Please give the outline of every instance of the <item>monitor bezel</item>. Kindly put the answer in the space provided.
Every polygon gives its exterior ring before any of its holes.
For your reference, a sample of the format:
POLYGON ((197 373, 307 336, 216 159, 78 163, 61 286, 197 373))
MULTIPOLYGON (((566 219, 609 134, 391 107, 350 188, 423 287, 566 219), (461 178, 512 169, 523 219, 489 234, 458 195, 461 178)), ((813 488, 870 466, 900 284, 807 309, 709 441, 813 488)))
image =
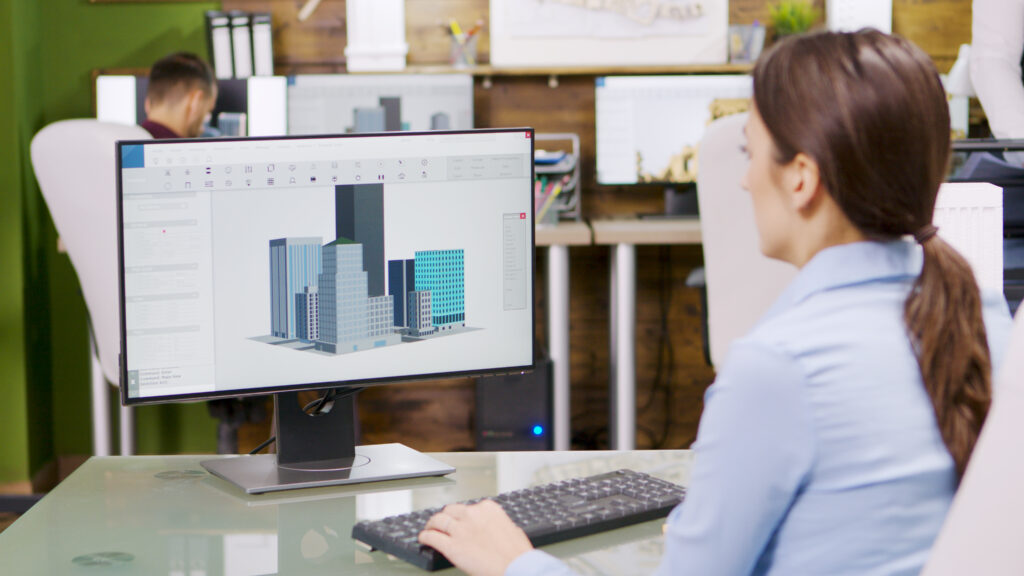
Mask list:
POLYGON ((529 260, 530 270, 529 302, 530 334, 536 335, 536 245, 535 208, 533 200, 533 183, 536 177, 532 160, 535 149, 535 130, 531 127, 512 127, 508 128, 479 128, 460 130, 406 131, 363 133, 245 137, 126 140, 115 142, 116 182, 118 288, 119 340, 119 388, 121 404, 125 406, 152 405, 178 402, 267 395, 289 392, 341 389, 360 389, 371 386, 460 378, 524 373, 532 370, 537 360, 534 345, 530 346, 530 360, 528 364, 504 367, 429 373, 355 380, 291 384, 271 387, 231 389, 185 394, 129 398, 127 382, 127 347, 124 245, 124 229, 122 167, 122 148, 126 146, 245 141, 265 141, 426 136, 527 132, 530 143, 529 182, 526 192, 531 217, 530 240, 531 247, 529 260))

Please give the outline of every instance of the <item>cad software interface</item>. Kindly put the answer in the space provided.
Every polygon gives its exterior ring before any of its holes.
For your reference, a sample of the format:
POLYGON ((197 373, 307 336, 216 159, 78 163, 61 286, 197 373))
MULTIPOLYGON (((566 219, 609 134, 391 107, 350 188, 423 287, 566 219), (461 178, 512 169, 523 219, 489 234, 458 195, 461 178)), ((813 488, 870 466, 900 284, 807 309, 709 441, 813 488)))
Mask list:
POLYGON ((124 357, 128 400, 223 394, 227 391, 276 389, 322 383, 387 379, 528 366, 532 361, 533 321, 532 134, 527 130, 510 131, 176 142, 130 143, 121 145, 124 357))

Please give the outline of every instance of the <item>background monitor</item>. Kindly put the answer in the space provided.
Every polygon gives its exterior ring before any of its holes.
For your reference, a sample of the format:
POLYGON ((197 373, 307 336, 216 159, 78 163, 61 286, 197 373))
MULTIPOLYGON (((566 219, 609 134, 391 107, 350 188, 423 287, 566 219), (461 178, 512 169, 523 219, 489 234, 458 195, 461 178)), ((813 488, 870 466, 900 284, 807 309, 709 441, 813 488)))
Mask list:
POLYGON ((465 74, 381 75, 296 75, 288 78, 288 133, 293 135, 392 131, 463 130, 473 128, 473 77, 465 74))
MULTIPOLYGON (((604 185, 656 184, 675 189, 693 188, 697 172, 697 149, 706 127, 714 118, 747 108, 752 92, 752 78, 747 75, 679 75, 675 76, 609 76, 596 78, 595 94, 597 183, 604 185)), ((695 198, 691 198, 688 208, 696 211, 695 198)))
MULTIPOLYGON (((286 77, 258 76, 245 79, 218 79, 218 97, 209 125, 220 132, 226 135, 271 136, 284 135, 287 130, 287 81, 286 77), (245 133, 235 131, 234 124, 244 120, 245 133)), ((96 115, 99 120, 129 124, 141 124, 146 118, 144 105, 148 84, 148 76, 120 75, 99 75, 96 80, 96 115)))
POLYGON ((121 378, 122 402, 134 404, 275 393, 278 454, 211 461, 207 467, 252 492, 449 472, 446 466, 418 469, 425 457, 400 445, 396 455, 375 447, 354 447, 351 396, 337 395, 328 416, 307 417, 292 393, 309 389, 356 390, 369 384, 464 375, 522 372, 534 364, 533 223, 533 130, 521 128, 506 130, 174 141, 120 142, 118 188, 122 339, 121 378))

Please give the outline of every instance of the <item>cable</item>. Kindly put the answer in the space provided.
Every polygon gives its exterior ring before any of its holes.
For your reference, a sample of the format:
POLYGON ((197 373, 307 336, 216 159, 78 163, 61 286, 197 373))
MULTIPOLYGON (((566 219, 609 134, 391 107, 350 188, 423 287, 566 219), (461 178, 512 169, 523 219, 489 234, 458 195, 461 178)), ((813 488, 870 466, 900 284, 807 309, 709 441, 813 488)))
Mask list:
POLYGON ((648 399, 641 411, 645 411, 651 408, 657 396, 663 396, 665 409, 664 423, 660 436, 656 437, 653 431, 643 430, 650 436, 653 448, 663 448, 669 438, 672 416, 671 412, 673 395, 672 380, 675 362, 668 316, 670 312, 673 289, 670 246, 662 246, 659 250, 660 269, 659 296, 660 323, 656 372, 648 399))
MULTIPOLYGON (((317 415, 329 413, 333 407, 333 403, 335 399, 342 399, 360 392, 365 387, 347 388, 344 393, 339 393, 337 389, 330 389, 324 392, 322 396, 306 404, 303 408, 303 412, 309 415, 317 415)), ((275 434, 249 452, 249 456, 256 454, 264 448, 277 441, 275 434)))
POLYGON ((264 448, 276 441, 276 436, 272 436, 259 445, 248 453, 250 455, 254 455, 261 451, 264 448))

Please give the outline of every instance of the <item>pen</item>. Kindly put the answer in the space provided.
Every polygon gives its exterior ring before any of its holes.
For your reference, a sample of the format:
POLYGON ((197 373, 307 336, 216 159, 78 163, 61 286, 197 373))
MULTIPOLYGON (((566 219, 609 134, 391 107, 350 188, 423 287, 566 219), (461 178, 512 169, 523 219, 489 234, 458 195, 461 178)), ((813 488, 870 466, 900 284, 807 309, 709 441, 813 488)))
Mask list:
POLYGON ((460 43, 460 44, 464 42, 465 37, 463 36, 461 28, 458 23, 456 19, 450 19, 450 28, 453 35, 460 43))

